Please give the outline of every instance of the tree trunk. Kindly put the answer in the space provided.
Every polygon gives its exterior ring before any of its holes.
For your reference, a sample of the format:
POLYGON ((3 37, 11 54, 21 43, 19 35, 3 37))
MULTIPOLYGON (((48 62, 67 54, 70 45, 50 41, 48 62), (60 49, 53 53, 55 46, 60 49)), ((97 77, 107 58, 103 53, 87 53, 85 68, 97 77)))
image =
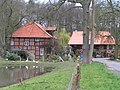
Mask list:
POLYGON ((107 0, 107 1, 110 6, 112 14, 112 25, 115 25, 111 27, 113 28, 112 29, 115 31, 111 31, 114 33, 115 41, 115 50, 114 55, 116 60, 118 57, 118 32, 116 22, 115 16, 116 18, 115 14, 116 15, 114 8, 114 6, 112 2, 112 0, 107 0))
POLYGON ((118 33, 118 27, 116 25, 115 30, 115 51, 114 56, 115 54, 115 59, 118 59, 118 37, 119 39, 118 35, 119 31, 118 33))
POLYGON ((94 0, 92 0, 92 29, 91 33, 90 46, 89 59, 90 64, 91 63, 93 54, 94 47, 94 43, 95 31, 96 26, 95 23, 95 4, 94 0))
POLYGON ((84 0, 83 3, 83 25, 84 29, 83 34, 83 64, 85 64, 89 63, 89 5, 88 0, 84 0))

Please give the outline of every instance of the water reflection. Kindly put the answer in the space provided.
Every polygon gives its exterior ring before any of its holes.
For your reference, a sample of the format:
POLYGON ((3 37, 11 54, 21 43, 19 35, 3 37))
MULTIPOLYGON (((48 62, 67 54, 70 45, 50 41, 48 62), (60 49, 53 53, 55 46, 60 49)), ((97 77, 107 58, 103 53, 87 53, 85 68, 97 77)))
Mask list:
POLYGON ((3 66, 5 67, 0 67, 0 87, 1 87, 9 85, 20 82, 24 80, 28 79, 32 77, 34 77, 38 75, 40 75, 44 73, 48 72, 52 70, 52 68, 47 67, 33 66, 3 66))

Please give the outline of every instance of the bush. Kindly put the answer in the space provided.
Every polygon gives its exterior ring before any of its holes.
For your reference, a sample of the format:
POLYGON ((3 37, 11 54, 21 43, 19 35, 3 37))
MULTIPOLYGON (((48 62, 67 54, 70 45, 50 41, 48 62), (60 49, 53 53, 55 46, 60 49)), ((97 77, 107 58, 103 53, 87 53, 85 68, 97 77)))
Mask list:
POLYGON ((78 48, 75 52, 76 57, 78 57, 80 53, 80 50, 78 48))
POLYGON ((58 55, 52 55, 50 56, 46 59, 44 60, 46 61, 53 62, 51 61, 56 61, 60 58, 59 57, 58 55))
POLYGON ((7 52, 6 57, 8 60, 15 60, 19 59, 19 56, 13 53, 7 52))
POLYGON ((24 62, 27 58, 32 61, 33 60, 35 60, 35 56, 32 52, 28 51, 20 50, 16 50, 18 51, 12 51, 13 53, 17 53, 18 55, 18 57, 19 55, 24 62))
POLYGON ((57 55, 52 55, 51 58, 52 60, 56 60, 60 57, 57 55))

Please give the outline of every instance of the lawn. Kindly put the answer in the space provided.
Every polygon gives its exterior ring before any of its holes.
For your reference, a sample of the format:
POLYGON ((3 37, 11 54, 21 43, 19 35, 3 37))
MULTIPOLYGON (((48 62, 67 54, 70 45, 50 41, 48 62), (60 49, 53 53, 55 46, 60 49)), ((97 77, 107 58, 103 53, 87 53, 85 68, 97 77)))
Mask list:
MULTIPOLYGON (((38 76, 22 82, 21 84, 17 84, 2 88, 0 88, 0 90, 67 90, 71 77, 72 73, 75 68, 74 68, 76 64, 75 62, 60 62, 58 63, 42 63, 45 65, 56 67, 55 68, 52 72, 44 74, 45 75, 38 76)), ((40 64, 42 64, 41 62, 40 64)))
MULTIPOLYGON (((0 89, 1 90, 67 90, 71 77, 72 74, 75 69, 76 62, 62 62, 60 63, 39 63, 37 64, 41 65, 56 67, 55 68, 52 72, 44 74, 40 76, 35 77, 28 80, 24 81, 20 84, 15 84, 7 87, 1 88, 0 89)), ((120 82, 120 76, 118 76, 114 74, 106 68, 107 67, 103 64, 95 62, 91 63, 93 64, 89 64, 81 65, 81 75, 80 86, 81 90, 119 90, 120 82)), ((23 64, 18 62, 17 62, 17 64, 23 64)), ((15 61, 14 64, 16 63, 15 61)))
POLYGON ((114 74, 110 71, 107 69, 105 65, 100 63, 94 62, 94 63, 87 65, 82 65, 81 70, 82 70, 81 75, 81 84, 80 82, 81 86, 81 90, 120 90, 120 76, 118 76, 114 74))

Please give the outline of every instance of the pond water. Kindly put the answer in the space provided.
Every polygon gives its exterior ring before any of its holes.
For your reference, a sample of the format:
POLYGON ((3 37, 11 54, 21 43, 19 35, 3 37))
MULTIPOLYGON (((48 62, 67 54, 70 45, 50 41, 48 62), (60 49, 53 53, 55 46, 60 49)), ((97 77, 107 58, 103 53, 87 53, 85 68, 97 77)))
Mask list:
POLYGON ((0 68, 0 87, 2 87, 17 83, 22 82, 22 81, 30 78, 33 77, 43 74, 47 72, 53 71, 51 70, 54 69, 50 67, 46 67, 34 66, 3 66, 1 67, 0 68))

